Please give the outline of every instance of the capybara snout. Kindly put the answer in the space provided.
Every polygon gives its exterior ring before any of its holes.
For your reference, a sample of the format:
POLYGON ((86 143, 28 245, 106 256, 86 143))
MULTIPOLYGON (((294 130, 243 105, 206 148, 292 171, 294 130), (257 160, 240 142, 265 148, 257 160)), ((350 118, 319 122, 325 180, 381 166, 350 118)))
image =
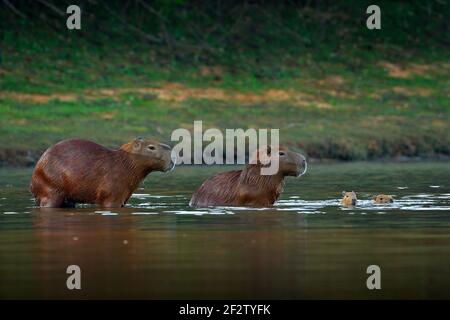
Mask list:
POLYGON ((305 157, 298 153, 290 151, 279 151, 280 163, 280 169, 288 176, 295 176, 297 177, 303 175, 306 171, 307 166, 305 157), (286 160, 282 159, 286 156, 286 160))
POLYGON ((121 149, 136 155, 143 157, 143 161, 148 160, 148 165, 152 167, 154 171, 161 171, 165 172, 173 169, 175 165, 175 161, 172 159, 171 152, 171 147, 166 144, 162 143, 152 140, 139 137, 133 141, 130 142, 122 146, 121 149))
POLYGON ((290 158, 291 156, 292 160, 292 163, 294 167, 294 170, 291 172, 293 173, 292 175, 297 177, 302 175, 306 173, 307 169, 307 163, 305 157, 299 153, 291 152, 290 158))
POLYGON ((252 159, 254 163, 265 163, 264 160, 268 161, 274 159, 274 156, 278 156, 279 173, 284 176, 294 176, 298 177, 306 173, 307 167, 307 163, 305 157, 299 153, 289 150, 282 146, 276 147, 268 145, 270 146, 263 147, 256 151, 252 159), (256 155, 257 159, 254 159, 256 155), (265 157, 269 156, 269 158, 265 157))

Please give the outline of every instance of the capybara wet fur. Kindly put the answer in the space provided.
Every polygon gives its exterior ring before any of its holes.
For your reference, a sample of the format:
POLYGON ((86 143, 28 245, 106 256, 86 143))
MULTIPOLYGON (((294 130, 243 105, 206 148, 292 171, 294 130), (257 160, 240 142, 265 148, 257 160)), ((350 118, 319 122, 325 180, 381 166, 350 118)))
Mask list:
POLYGON ((342 194, 343 197, 341 201, 341 204, 345 206, 355 206, 357 202, 357 197, 355 192, 354 191, 350 192, 343 191, 342 194))
POLYGON ((392 203, 394 202, 393 198, 394 197, 390 195, 380 194, 378 195, 373 197, 373 199, 374 203, 379 204, 392 203))
POLYGON ((252 158, 253 160, 242 170, 237 170, 219 173, 206 180, 194 194, 191 199, 190 205, 194 207, 221 206, 271 207, 282 193, 284 184, 284 178, 287 176, 294 176, 298 177, 306 172, 307 164, 305 159, 301 154, 293 152, 284 147, 274 148, 276 147, 267 146, 256 151, 252 158), (278 152, 279 160, 279 167, 277 173, 270 175, 265 175, 261 174, 262 167, 267 165, 265 161, 260 161, 264 155, 271 155, 272 152, 278 152))
POLYGON ((153 171, 170 171, 175 165, 171 158, 171 147, 150 139, 138 138, 123 145, 117 150, 110 149, 90 141, 78 139, 64 140, 48 148, 36 164, 31 181, 30 189, 36 200, 36 205, 43 207, 74 207, 76 203, 86 203, 95 204, 100 207, 120 207, 124 206, 134 191, 148 174, 153 171))

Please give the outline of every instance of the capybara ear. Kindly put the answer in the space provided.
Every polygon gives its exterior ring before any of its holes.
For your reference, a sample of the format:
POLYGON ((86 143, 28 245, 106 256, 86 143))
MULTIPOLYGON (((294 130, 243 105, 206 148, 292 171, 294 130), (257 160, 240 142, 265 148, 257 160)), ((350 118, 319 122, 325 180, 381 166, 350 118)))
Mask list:
POLYGON ((342 195, 344 196, 346 192, 347 191, 342 191, 342 195))
POLYGON ((259 149, 261 150, 258 151, 259 163, 264 164, 264 165, 270 163, 271 150, 271 146, 269 145, 266 146, 259 149))
POLYGON ((268 164, 270 161, 270 153, 268 152, 269 148, 269 146, 263 146, 256 150, 251 158, 250 163, 253 164, 268 164))
POLYGON ((137 150, 141 149, 142 141, 144 141, 138 138, 134 141, 133 145, 133 149, 136 150, 137 150))

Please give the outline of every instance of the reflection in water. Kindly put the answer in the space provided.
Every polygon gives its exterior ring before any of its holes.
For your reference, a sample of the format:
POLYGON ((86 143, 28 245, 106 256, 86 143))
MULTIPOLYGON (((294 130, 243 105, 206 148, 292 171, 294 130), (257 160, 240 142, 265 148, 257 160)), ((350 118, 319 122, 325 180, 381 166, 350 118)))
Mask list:
POLYGON ((30 171, 24 170, 0 172, 0 298, 285 298, 450 298, 450 194, 447 164, 438 164, 369 164, 315 165, 304 178, 288 180, 283 196, 274 208, 255 209, 226 207, 206 208, 191 208, 187 206, 192 191, 208 176, 224 169, 219 167, 181 167, 167 176, 151 175, 126 208, 105 210, 86 205, 76 209, 34 209, 27 188, 30 171), (82 291, 66 290, 66 267, 72 264, 80 265, 82 272, 82 291), (382 274, 382 291, 369 291, 366 287, 366 267, 372 264, 380 265, 382 274), (360 200, 355 208, 340 207, 340 194, 343 189, 355 189, 360 200), (380 191, 396 195, 394 204, 374 205, 370 199, 380 191))

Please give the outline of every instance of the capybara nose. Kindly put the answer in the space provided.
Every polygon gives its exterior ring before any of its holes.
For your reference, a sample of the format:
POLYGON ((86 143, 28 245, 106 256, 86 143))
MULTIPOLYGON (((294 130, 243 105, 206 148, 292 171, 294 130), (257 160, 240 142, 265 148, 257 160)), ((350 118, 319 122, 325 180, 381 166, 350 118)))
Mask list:
POLYGON ((171 171, 175 168, 176 164, 172 159, 166 168, 165 168, 164 172, 171 171))
POLYGON ((356 205, 356 199, 352 199, 352 205, 356 205))
POLYGON ((307 163, 305 157, 302 155, 300 155, 300 170, 298 175, 299 177, 305 174, 307 170, 307 163))
POLYGON ((169 145, 162 143, 158 144, 164 149, 167 150, 171 150, 171 147, 169 145))

